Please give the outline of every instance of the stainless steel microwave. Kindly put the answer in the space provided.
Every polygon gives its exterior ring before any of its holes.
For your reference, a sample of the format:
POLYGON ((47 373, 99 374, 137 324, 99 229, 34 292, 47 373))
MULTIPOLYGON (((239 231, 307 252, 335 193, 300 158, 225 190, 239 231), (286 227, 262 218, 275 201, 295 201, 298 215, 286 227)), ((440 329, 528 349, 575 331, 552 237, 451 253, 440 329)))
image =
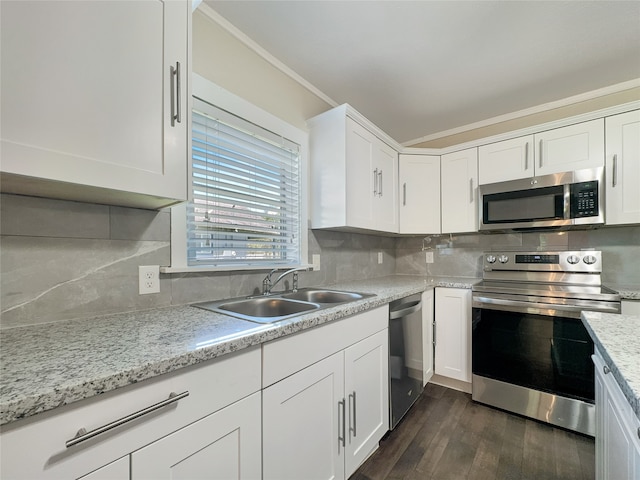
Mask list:
POLYGON ((503 230, 525 230, 537 228, 569 228, 577 226, 592 226, 604 223, 604 167, 575 171, 488 184, 479 186, 479 226, 480 231, 503 230))

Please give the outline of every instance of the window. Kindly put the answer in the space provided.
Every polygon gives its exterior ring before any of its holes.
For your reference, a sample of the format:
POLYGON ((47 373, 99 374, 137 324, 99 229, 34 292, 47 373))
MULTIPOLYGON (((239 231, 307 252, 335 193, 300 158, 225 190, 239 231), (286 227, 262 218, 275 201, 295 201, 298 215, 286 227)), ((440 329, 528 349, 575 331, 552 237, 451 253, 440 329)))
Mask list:
POLYGON ((190 180, 191 200, 188 204, 172 208, 172 266, 164 271, 260 269, 294 266, 306 263, 306 206, 302 193, 306 190, 304 160, 306 133, 294 128, 206 81, 198 76, 193 85, 192 138, 190 180))

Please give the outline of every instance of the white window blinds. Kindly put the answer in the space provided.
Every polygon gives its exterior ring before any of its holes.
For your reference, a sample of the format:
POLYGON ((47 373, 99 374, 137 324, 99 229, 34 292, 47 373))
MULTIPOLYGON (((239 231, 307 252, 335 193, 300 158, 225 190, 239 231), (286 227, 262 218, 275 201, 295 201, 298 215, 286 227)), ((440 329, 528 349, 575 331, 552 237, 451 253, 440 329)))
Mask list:
POLYGON ((192 181, 193 199, 187 209, 187 258, 189 266, 249 266, 292 265, 300 263, 300 146, 293 142, 194 97, 192 132, 192 181))

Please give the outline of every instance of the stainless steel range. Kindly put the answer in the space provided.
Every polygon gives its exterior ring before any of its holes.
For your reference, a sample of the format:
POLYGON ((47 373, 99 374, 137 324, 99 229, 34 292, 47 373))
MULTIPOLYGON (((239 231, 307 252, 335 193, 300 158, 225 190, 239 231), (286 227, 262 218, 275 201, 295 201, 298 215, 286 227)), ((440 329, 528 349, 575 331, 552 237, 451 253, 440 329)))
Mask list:
POLYGON ((594 396, 593 343, 580 319, 581 310, 620 313, 620 295, 601 285, 602 257, 601 251, 584 251, 522 252, 490 252, 485 254, 483 281, 473 287, 472 363, 473 378, 472 398, 476 401, 592 436, 595 431, 594 396))

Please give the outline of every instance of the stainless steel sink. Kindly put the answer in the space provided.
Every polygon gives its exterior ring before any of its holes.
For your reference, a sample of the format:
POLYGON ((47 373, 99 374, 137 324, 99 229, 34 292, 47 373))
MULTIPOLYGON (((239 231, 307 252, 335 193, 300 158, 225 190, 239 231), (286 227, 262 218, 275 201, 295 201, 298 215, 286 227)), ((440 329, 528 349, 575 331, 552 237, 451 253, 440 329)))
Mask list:
POLYGON ((312 311, 331 307, 340 303, 351 302, 375 295, 313 288, 304 288, 295 292, 283 293, 266 296, 243 298, 194 304, 193 306, 212 311, 259 323, 271 323, 301 315, 312 311))
POLYGON ((246 299, 223 302, 211 302, 193 305, 197 307, 217 312, 260 323, 270 323, 278 321, 308 312, 320 308, 319 304, 276 297, 256 297, 246 299))
POLYGON ((331 304, 340 303, 358 300, 364 298, 364 295, 359 293, 336 291, 320 289, 302 289, 298 291, 282 295, 282 298, 299 300, 302 301, 317 303, 326 303, 331 304))

